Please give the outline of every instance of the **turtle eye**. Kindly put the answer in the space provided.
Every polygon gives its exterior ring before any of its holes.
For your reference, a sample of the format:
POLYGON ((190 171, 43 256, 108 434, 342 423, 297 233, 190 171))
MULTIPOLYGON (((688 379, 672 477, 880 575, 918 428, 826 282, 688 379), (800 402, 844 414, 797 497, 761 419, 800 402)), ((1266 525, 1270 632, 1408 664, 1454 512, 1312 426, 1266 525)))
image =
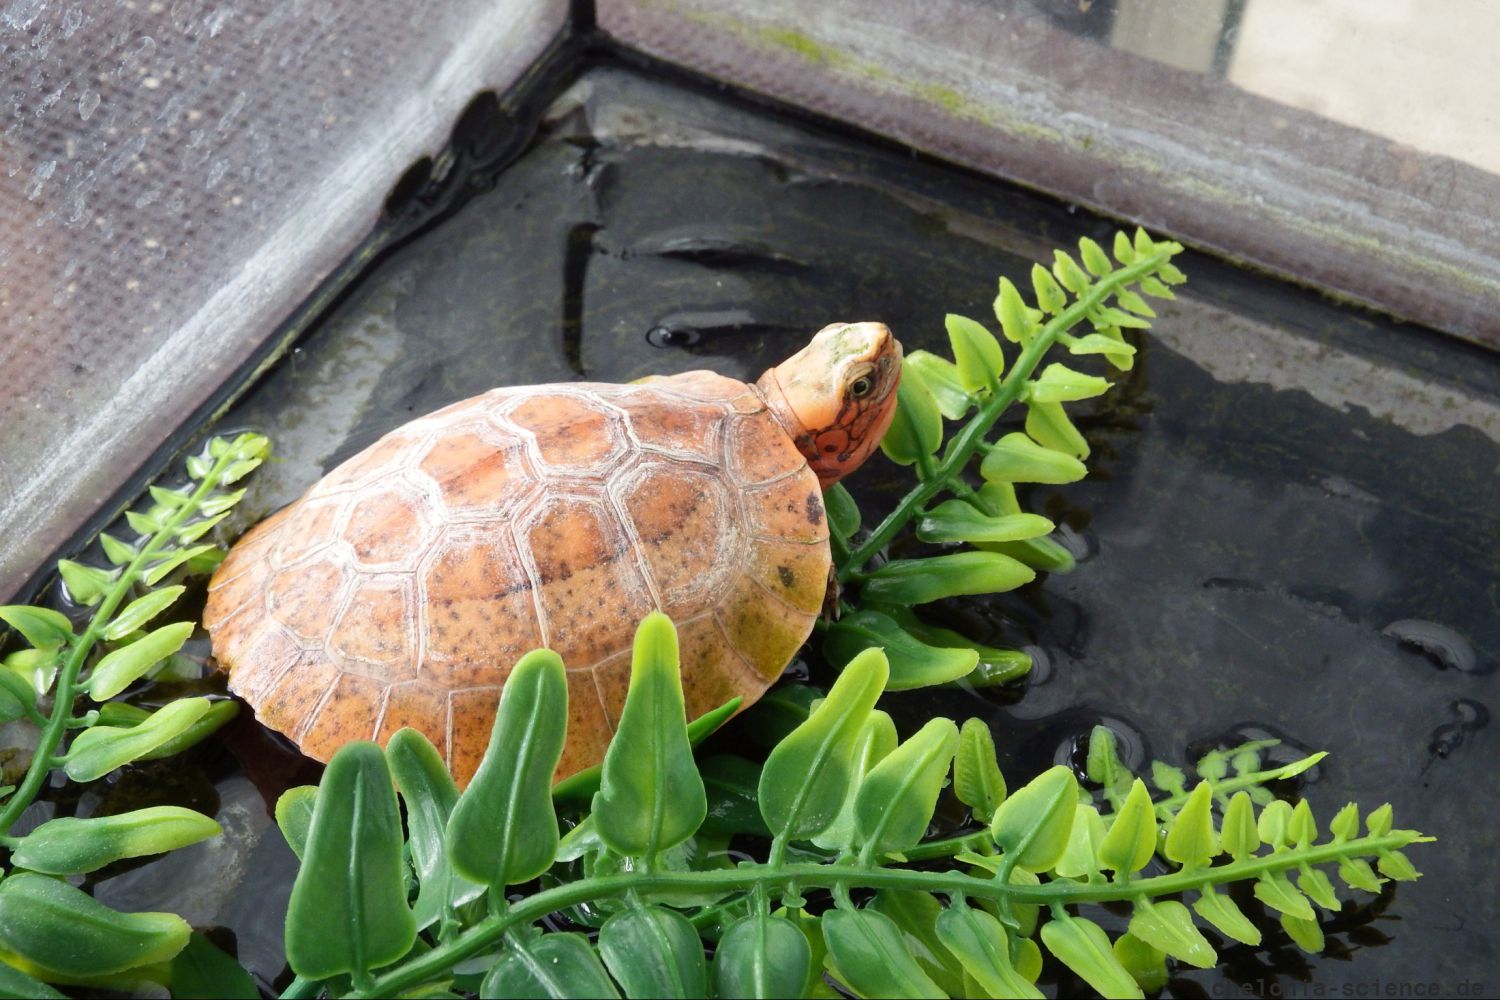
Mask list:
POLYGON ((849 395, 853 398, 862 398, 868 395, 874 389, 874 384, 869 376, 861 376, 850 383, 849 390, 849 395))

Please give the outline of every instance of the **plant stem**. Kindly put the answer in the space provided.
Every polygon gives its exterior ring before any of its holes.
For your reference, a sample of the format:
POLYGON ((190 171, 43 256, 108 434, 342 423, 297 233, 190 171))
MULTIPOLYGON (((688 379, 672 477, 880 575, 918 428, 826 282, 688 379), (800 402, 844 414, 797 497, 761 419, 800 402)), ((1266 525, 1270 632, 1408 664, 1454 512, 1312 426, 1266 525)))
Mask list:
POLYGON ((946 484, 960 473, 999 417, 1018 399, 1037 364, 1058 338, 1076 325, 1118 288, 1154 273, 1172 254, 1160 250, 1118 269, 1092 283, 1084 294, 1045 324, 1023 351, 998 389, 952 440, 934 472, 905 495, 896 507, 839 567, 838 582, 844 583, 861 570, 946 484))
POLYGON ((69 725, 77 692, 77 680, 90 653, 119 605, 126 599, 145 568, 175 536, 186 520, 195 515, 203 499, 216 488, 219 478, 236 453, 229 449, 219 458, 187 500, 179 506, 125 567, 93 612, 87 628, 70 646, 69 653, 56 678, 52 711, 21 785, 0 811, 0 835, 6 835, 24 810, 32 803, 58 759, 55 752, 69 725))
POLYGON ((1287 870, 1398 849, 1413 842, 1410 831, 1394 831, 1388 834, 1271 853, 1232 863, 1140 879, 1126 884, 1076 882, 1061 878, 1038 885, 1021 885, 959 873, 886 868, 856 864, 840 866, 811 864, 763 865, 725 871, 630 873, 590 878, 549 889, 517 902, 503 915, 491 915, 458 937, 377 978, 370 990, 350 992, 349 998, 394 996, 442 978, 458 963, 493 948, 513 926, 525 926, 559 910, 592 901, 654 891, 727 892, 767 889, 793 878, 800 886, 830 889, 853 887, 903 889, 998 900, 1002 902, 1054 906, 1131 900, 1143 895, 1155 897, 1287 870))

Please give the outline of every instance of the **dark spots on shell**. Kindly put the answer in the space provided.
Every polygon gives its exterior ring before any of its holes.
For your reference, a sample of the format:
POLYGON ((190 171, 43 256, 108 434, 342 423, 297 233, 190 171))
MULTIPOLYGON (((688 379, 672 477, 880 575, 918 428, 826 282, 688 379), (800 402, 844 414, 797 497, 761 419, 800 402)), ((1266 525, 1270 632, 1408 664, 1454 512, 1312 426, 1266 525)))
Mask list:
POLYGON ((794 587, 796 580, 795 573, 787 566, 783 565, 777 567, 778 576, 783 586, 789 589, 794 587))
POLYGON ((822 524, 823 514, 823 509, 820 497, 815 492, 809 494, 806 500, 806 514, 809 524, 816 526, 822 524))
POLYGON ((823 449, 824 453, 832 454, 838 452, 838 446, 833 444, 825 445, 823 449))

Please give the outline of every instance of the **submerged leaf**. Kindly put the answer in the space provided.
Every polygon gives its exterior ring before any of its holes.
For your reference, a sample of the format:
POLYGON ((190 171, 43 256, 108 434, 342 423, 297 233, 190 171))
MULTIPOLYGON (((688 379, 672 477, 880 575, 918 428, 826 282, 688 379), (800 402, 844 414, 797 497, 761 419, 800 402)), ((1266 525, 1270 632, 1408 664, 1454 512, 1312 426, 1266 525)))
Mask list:
POLYGON ((203 934, 194 932, 187 945, 172 961, 170 985, 174 998, 194 997, 203 1000, 259 1000, 260 994, 250 974, 236 961, 216 946, 203 934))

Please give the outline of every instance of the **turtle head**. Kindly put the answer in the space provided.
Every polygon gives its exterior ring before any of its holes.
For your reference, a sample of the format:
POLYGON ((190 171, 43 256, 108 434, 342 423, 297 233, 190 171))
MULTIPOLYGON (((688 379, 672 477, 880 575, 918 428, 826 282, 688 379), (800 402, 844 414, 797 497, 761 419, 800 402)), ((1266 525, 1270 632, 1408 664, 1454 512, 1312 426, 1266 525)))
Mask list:
POLYGON ((884 324, 871 322, 833 324, 819 331, 808 345, 785 362, 767 371, 756 384, 764 399, 803 454, 825 489, 858 467, 878 445, 894 414, 901 368, 902 347, 884 324))

